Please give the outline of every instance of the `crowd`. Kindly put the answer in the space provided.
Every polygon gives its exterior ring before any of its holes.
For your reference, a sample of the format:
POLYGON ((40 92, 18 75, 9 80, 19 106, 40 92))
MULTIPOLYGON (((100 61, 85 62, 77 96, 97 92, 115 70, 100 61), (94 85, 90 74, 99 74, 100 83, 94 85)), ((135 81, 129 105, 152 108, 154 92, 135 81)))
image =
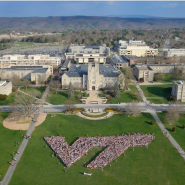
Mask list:
POLYGON ((94 159, 91 163, 86 166, 89 168, 102 168, 104 167, 113 160, 121 155, 128 147, 133 146, 148 146, 154 138, 154 136, 150 134, 149 135, 145 134, 136 133, 134 134, 130 134, 114 136, 96 137, 81 137, 77 140, 70 146, 66 142, 64 137, 59 136, 45 137, 44 139, 56 154, 57 158, 58 156, 66 166, 69 167, 78 160, 85 154, 94 147, 98 147, 102 146, 107 148, 94 159))

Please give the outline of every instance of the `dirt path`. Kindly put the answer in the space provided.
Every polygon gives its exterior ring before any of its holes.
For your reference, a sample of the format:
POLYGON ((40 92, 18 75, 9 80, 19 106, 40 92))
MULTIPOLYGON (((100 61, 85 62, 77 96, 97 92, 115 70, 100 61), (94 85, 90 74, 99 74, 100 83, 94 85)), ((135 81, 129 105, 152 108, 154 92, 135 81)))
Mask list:
MULTIPOLYGON (((3 126, 6 128, 13 130, 28 130, 30 123, 22 124, 17 123, 17 121, 13 121, 9 118, 11 117, 7 117, 3 122, 3 126)), ((43 113, 41 114, 39 114, 37 121, 34 126, 37 126, 43 123, 46 118, 47 114, 43 113)), ((31 120, 30 121, 31 123, 31 120)))

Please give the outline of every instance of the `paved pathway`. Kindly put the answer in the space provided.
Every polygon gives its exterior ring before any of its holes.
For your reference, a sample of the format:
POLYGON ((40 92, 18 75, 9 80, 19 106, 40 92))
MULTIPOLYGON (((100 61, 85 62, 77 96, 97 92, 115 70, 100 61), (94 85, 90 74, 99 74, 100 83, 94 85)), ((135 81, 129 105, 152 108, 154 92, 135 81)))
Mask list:
POLYGON ((96 118, 92 117, 89 117, 84 115, 80 112, 76 113, 79 117, 90 120, 99 120, 106 119, 110 117, 114 114, 113 112, 109 112, 106 116, 96 118))
POLYGON ((142 82, 144 83, 139 83, 139 85, 159 85, 172 84, 172 82, 168 82, 164 83, 158 82, 151 83, 147 82, 142 82))

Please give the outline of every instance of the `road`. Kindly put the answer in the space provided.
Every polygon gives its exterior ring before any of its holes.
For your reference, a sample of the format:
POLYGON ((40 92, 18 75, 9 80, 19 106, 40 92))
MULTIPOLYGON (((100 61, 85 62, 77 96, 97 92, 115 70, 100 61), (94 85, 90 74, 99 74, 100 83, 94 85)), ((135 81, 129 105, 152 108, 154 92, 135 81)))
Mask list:
POLYGON ((164 48, 165 49, 170 49, 171 48, 170 45, 170 38, 169 38, 165 41, 164 48))

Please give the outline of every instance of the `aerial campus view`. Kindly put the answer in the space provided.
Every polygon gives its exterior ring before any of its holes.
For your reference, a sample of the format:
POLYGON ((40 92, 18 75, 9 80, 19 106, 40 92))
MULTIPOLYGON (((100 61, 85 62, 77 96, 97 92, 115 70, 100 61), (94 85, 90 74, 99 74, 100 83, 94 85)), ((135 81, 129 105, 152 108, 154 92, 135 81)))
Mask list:
POLYGON ((133 185, 182 185, 185 181, 185 51, 185 2, 167 1, 61 1, 54 2, 50 1, 0 1, 0 185, 61 185, 116 185, 120 184, 133 185))

